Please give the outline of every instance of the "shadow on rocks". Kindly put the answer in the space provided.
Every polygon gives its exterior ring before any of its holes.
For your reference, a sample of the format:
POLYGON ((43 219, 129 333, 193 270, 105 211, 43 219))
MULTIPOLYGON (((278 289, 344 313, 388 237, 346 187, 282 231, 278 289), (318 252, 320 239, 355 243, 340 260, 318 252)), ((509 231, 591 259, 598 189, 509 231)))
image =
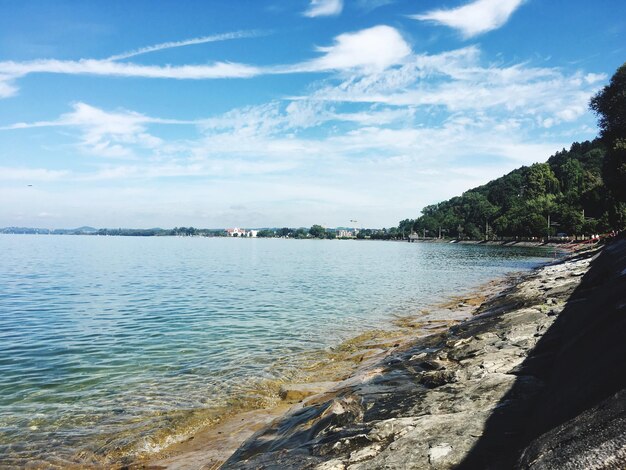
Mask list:
POLYGON ((563 311, 521 365, 512 372, 517 376, 513 386, 500 402, 489 418, 482 435, 457 469, 549 469, 626 468, 626 237, 622 234, 605 248, 592 262, 581 283, 568 300, 563 311), (528 380, 544 384, 535 395, 528 396, 528 380))

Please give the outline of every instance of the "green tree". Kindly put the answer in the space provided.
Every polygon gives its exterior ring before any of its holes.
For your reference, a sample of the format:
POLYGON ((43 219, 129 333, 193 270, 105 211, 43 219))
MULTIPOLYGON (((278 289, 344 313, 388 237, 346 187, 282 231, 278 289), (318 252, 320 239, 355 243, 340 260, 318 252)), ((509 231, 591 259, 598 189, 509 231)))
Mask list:
POLYGON ((292 235, 293 230, 289 228, 285 227, 279 229, 277 234, 281 237, 287 237, 291 235, 292 235))
POLYGON ((590 100, 590 108, 598 115, 598 122, 600 129, 600 135, 608 148, 603 167, 603 177, 606 185, 619 201, 626 201, 626 62, 615 73, 608 84, 590 100))
POLYGON ((562 232, 568 235, 579 235, 582 233, 585 221, 581 211, 575 209, 570 206, 564 205, 566 206, 559 206, 556 211, 558 215, 558 221, 557 219, 558 227, 557 232, 562 232))
POLYGON ((262 229, 264 230, 259 230, 257 234, 257 237, 264 238, 270 238, 275 236, 275 232, 271 230, 267 229, 262 229))
POLYGON ((575 159, 569 159, 560 167, 560 176, 559 180, 561 184, 562 191, 567 194, 573 199, 577 198, 580 194, 582 192, 584 180, 584 170, 580 161, 575 159))
POLYGON ((409 219, 405 219, 405 220, 400 221, 398 228, 399 232, 401 233, 403 238, 405 238, 409 236, 413 230, 414 220, 409 219))
POLYGON ((526 192, 525 196, 528 198, 534 198, 544 196, 548 194, 555 194, 559 188, 559 182, 551 168, 547 163, 539 163, 533 165, 527 169, 526 176, 526 192))
POLYGON ((298 239, 307 238, 308 232, 303 228, 297 228, 293 233, 293 237, 298 239))
POLYGON ((324 238, 326 231, 326 229, 320 225, 315 224, 317 225, 313 225, 309 230, 309 233, 312 237, 317 238, 324 238))

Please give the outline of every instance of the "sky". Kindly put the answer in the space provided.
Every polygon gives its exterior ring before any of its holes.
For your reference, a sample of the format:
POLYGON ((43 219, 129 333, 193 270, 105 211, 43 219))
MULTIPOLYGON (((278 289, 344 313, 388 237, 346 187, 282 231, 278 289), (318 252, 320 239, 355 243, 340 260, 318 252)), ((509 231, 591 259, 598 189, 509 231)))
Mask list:
POLYGON ((137 228, 191 226, 204 228, 341 226, 392 227, 404 218, 416 218, 424 206, 442 201, 522 166, 544 161, 558 150, 597 136, 596 117, 587 109, 589 101, 626 59, 626 2, 619 0, 188 0, 29 1, 0 0, 0 226, 67 228, 80 226, 137 228))

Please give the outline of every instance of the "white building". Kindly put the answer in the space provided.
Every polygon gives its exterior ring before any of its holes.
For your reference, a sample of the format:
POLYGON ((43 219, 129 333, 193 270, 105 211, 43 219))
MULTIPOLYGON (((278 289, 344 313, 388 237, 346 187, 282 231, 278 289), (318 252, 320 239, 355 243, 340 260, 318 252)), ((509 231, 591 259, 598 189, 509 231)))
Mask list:
POLYGON ((246 236, 246 232, 245 229, 235 228, 227 228, 226 231, 227 235, 231 237, 242 237, 246 236))
POLYGON ((229 237, 257 237, 258 231, 259 230, 249 230, 238 228, 229 228, 225 230, 227 231, 226 232, 229 237))
POLYGON ((339 238, 355 238, 358 233, 358 229, 350 230, 341 229, 336 231, 336 236, 339 238))

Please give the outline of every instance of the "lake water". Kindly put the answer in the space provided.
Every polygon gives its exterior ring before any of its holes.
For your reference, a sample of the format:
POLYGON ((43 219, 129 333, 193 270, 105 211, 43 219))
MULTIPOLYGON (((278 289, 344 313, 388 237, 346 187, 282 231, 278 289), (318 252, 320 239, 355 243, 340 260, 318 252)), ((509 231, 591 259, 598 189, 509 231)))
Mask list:
POLYGON ((263 386, 297 374, 302 355, 308 352, 327 348, 363 331, 389 323, 391 315, 405 315, 510 272, 529 269, 544 261, 548 253, 540 249, 465 245, 351 241, 260 239, 0 235, 0 462, 10 467, 38 461, 62 466, 72 462, 101 462, 155 449, 215 418, 217 411, 231 407, 262 406, 270 392, 264 393, 263 386))

